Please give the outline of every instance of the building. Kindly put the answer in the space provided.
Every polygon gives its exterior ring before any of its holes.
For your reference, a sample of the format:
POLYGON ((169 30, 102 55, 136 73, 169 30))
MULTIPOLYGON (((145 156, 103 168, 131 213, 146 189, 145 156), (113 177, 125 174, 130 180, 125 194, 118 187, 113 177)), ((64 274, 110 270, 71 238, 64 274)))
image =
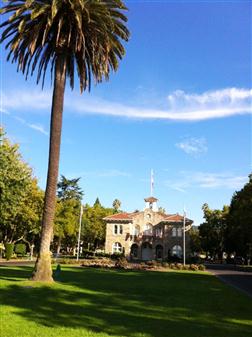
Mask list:
POLYGON ((176 256, 181 258, 183 254, 183 226, 185 220, 185 242, 186 252, 189 252, 189 239, 188 230, 192 226, 193 221, 178 214, 165 214, 159 211, 157 204, 158 199, 153 197, 145 198, 145 207, 143 211, 136 211, 132 213, 119 213, 103 218, 106 222, 106 231, 105 252, 110 254, 115 253, 124 253, 126 257, 132 260, 149 260, 158 259, 163 260, 170 256, 176 256))

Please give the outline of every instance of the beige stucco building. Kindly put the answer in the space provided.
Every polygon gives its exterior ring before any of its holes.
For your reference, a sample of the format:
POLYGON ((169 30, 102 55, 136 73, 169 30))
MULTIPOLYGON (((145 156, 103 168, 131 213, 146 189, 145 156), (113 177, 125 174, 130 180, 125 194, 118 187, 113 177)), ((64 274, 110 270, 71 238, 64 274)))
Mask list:
POLYGON ((132 259, 142 260, 165 259, 170 256, 175 256, 182 257, 183 251, 183 226, 185 220, 185 240, 186 252, 189 253, 189 239, 188 230, 191 226, 193 221, 178 214, 165 214, 159 211, 157 205, 158 198, 150 197, 145 199, 145 207, 143 211, 138 211, 131 213, 118 213, 103 219, 106 221, 106 233, 105 252, 110 254, 115 253, 124 253, 127 258, 132 259))

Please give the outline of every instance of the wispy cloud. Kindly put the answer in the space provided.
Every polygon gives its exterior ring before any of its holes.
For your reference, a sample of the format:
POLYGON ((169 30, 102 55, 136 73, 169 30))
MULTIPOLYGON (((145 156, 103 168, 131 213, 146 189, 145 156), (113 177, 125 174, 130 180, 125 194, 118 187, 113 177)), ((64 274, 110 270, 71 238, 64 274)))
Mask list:
POLYGON ((12 116, 18 121, 19 121, 19 122, 27 127, 28 127, 45 135, 48 136, 48 132, 45 130, 43 126, 39 124, 29 123, 25 120, 22 118, 16 116, 12 116))
POLYGON ((215 173, 203 172, 197 172, 181 171, 177 180, 168 180, 164 182, 166 186, 175 190, 186 193, 189 189, 193 188, 214 189, 218 189, 220 188, 236 190, 242 188, 248 180, 248 176, 237 176, 232 173, 228 172, 215 173))
POLYGON ((50 109, 51 103, 51 93, 48 91, 41 91, 37 90, 27 91, 18 90, 16 91, 10 92, 6 92, 2 93, 2 100, 4 108, 5 109, 13 110, 17 110, 22 109, 22 110, 27 109, 39 110, 50 109))
POLYGON ((93 171, 84 171, 72 173, 67 176, 75 177, 79 176, 84 177, 96 177, 100 178, 109 177, 130 177, 131 175, 130 173, 116 169, 107 169, 109 170, 93 171))
MULTIPOLYGON (((160 104, 160 100, 150 108, 146 108, 139 104, 132 106, 121 103, 108 101, 92 96, 85 95, 85 97, 78 96, 74 93, 66 95, 65 106, 68 111, 83 114, 93 114, 108 115, 118 117, 122 117, 144 119, 163 119, 179 121, 197 121, 252 113, 252 89, 238 88, 227 88, 223 89, 204 92, 200 94, 196 93, 187 93, 182 90, 176 90, 168 95, 164 102, 167 107, 166 109, 157 108, 160 104)), ((50 110, 51 100, 51 94, 48 92, 25 92, 20 91, 13 93, 5 94, 3 99, 4 109, 21 109, 28 108, 36 110, 41 109, 45 109, 50 110)))
POLYGON ((198 157, 208 151, 206 139, 204 138, 198 138, 190 137, 192 138, 188 138, 180 142, 175 144, 175 146, 183 151, 187 154, 188 154, 194 157, 198 157))

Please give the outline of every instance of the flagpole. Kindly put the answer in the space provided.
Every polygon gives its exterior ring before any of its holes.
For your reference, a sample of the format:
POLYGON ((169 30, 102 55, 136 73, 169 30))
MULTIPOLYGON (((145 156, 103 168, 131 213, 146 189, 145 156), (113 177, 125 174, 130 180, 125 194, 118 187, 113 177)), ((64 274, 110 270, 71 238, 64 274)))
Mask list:
POLYGON ((154 180, 153 173, 153 169, 151 169, 151 173, 150 188, 150 193, 151 191, 150 195, 153 196, 153 190, 154 180))
POLYGON ((78 262, 79 258, 80 248, 80 244, 81 228, 82 218, 83 210, 82 201, 81 204, 80 209, 79 224, 78 238, 77 253, 77 257, 76 259, 78 262))
POLYGON ((185 229, 186 215, 185 208, 184 206, 183 217, 183 263, 184 267, 186 263, 186 259, 185 244, 185 229))

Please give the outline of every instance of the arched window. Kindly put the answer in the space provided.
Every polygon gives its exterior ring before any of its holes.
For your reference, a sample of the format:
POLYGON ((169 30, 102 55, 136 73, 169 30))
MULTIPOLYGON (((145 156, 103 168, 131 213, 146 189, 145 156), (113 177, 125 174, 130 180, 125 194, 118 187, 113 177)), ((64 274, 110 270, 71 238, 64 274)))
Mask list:
POLYGON ((182 229, 183 228, 179 227, 177 229, 177 235, 178 237, 182 237, 182 229))
POLYGON ((156 259, 162 259, 163 257, 163 246, 161 245, 157 245, 156 248, 156 259))
POLYGON ((172 255, 174 255, 178 257, 181 257, 182 255, 182 249, 180 245, 175 245, 172 249, 172 255))
POLYGON ((152 234, 152 227, 153 227, 151 223, 147 223, 144 227, 144 235, 151 236, 152 234))
POLYGON ((117 242, 113 244, 112 249, 113 253, 122 253, 123 249, 122 251, 122 245, 118 242, 117 242))
POLYGON ((118 225, 114 225, 114 234, 117 235, 118 233, 118 225))
POLYGON ((172 236, 175 237, 176 237, 177 231, 176 232, 176 227, 173 227, 172 230, 172 236))
POLYGON ((138 256, 138 245, 137 244, 133 244, 131 247, 131 255, 133 258, 137 258, 138 256))

